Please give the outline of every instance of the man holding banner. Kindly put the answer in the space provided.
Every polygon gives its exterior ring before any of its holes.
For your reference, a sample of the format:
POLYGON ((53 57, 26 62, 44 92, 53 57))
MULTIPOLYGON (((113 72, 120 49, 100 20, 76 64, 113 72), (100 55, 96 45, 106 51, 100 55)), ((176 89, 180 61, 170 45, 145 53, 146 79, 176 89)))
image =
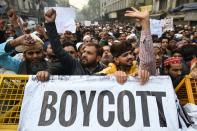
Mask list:
MULTIPOLYGON (((98 56, 98 52, 95 58, 94 56, 95 61, 94 68, 93 72, 89 70, 93 67, 88 66, 88 55, 86 51, 87 50, 88 51, 90 45, 86 45, 84 48, 84 52, 82 56, 86 54, 87 54, 86 63, 83 59, 80 64, 78 61, 76 61, 69 56, 67 52, 63 51, 59 40, 57 37, 57 33, 55 25, 56 13, 57 12, 53 9, 49 9, 45 14, 45 18, 46 24, 45 24, 49 38, 51 42, 52 48, 54 52, 59 58, 64 66, 70 70, 66 73, 70 75, 76 74, 74 75, 88 75, 93 74, 102 70, 102 66, 100 68, 98 63, 100 59, 99 54, 98 56)), ((150 30, 149 13, 147 12, 140 12, 134 8, 133 9, 132 7, 133 11, 127 11, 125 15, 125 16, 132 17, 139 19, 142 26, 142 32, 140 48, 141 48, 140 55, 140 64, 138 72, 139 77, 140 76, 142 85, 148 81, 150 75, 155 75, 156 66, 155 63, 155 56, 153 52, 152 39, 150 34, 150 30)), ((124 83, 126 80, 127 74, 123 73, 126 72, 125 70, 117 69, 117 73, 116 70, 113 72, 116 77, 117 75, 117 79, 119 83, 124 83)), ((42 81, 47 79, 49 74, 49 73, 45 71, 38 72, 37 77, 37 78, 42 81)), ((99 49, 100 48, 95 45, 96 50, 94 51, 99 52, 99 49)), ((118 51, 116 51, 116 53, 121 53, 118 51)), ((129 63, 129 66, 133 66, 132 64, 130 65, 129 63)), ((125 51, 129 51, 127 50, 122 50, 125 51)), ((127 66, 127 63, 126 65, 123 66, 127 66)), ((121 52, 124 53, 126 52, 121 52)))
MULTIPOLYGON (((105 67, 98 62, 100 61, 102 54, 102 49, 99 45, 92 43, 85 45, 83 54, 82 55, 80 62, 71 56, 65 51, 63 49, 59 39, 55 23, 56 15, 56 13, 54 9, 49 9, 45 15, 45 25, 49 39, 51 43, 52 48, 54 53, 60 61, 63 66, 65 69, 64 75, 91 75, 96 73, 104 68, 105 67)), ((38 80, 44 81, 48 79, 49 77, 49 73, 46 71, 40 71, 42 72, 38 72, 37 75, 38 80)))
MULTIPOLYGON (((153 52, 153 44, 150 31, 150 27, 149 16, 148 12, 139 12, 136 8, 132 8, 133 11, 127 11, 124 16, 133 17, 139 19, 142 27, 140 43, 140 51, 139 55, 140 59, 140 64, 138 69, 137 65, 138 67, 137 62, 133 60, 134 56, 134 48, 130 45, 131 44, 126 42, 122 42, 118 44, 113 44, 111 47, 111 52, 113 55, 114 59, 114 63, 112 63, 105 69, 98 73, 105 74, 111 74, 115 73, 115 76, 134 76, 139 75, 141 78, 141 84, 145 84, 148 80, 149 79, 149 75, 155 75, 156 68, 155 57, 154 53, 153 52), (122 72, 119 71, 124 71, 122 72)), ((122 83, 125 82, 120 79, 119 83, 122 83)))
POLYGON ((19 131, 52 131, 56 130, 61 131, 67 130, 72 131, 83 130, 90 131, 94 130, 111 131, 117 130, 118 131, 132 131, 130 130, 139 131, 181 131, 182 126, 179 123, 175 101, 175 97, 174 90, 171 83, 170 77, 166 76, 160 77, 152 77, 150 82, 149 82, 142 88, 137 79, 130 77, 128 79, 124 86, 116 83, 114 78, 109 76, 51 76, 49 81, 44 83, 39 83, 33 75, 29 80, 29 81, 25 89, 25 93, 21 113, 19 131))

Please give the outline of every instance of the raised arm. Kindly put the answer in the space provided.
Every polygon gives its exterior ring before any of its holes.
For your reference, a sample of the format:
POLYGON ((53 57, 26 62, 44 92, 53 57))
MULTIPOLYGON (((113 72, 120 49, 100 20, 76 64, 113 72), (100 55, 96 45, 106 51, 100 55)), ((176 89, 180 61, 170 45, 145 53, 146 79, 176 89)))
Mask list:
POLYGON ((76 60, 65 51, 64 51, 59 39, 55 23, 56 15, 56 11, 53 9, 51 9, 46 12, 44 18, 45 16, 45 25, 47 32, 48 37, 51 43, 51 44, 53 51, 58 58, 61 62, 67 71, 66 73, 69 74, 73 71, 75 63, 76 63, 76 60))
POLYGON ((9 19, 10 22, 14 28, 15 31, 17 36, 19 36, 23 35, 23 31, 22 24, 20 19, 17 15, 15 10, 14 9, 10 9, 7 13, 7 15, 9 19))
POLYGON ((156 73, 156 65, 154 52, 153 47, 153 43, 150 31, 150 26, 149 13, 148 11, 144 12, 141 12, 135 9, 135 8, 131 8, 134 10, 132 11, 127 11, 125 15, 126 16, 133 17, 139 19, 140 23, 142 27, 140 42, 140 51, 139 55, 140 59, 140 69, 145 70, 147 70, 150 74, 151 75, 155 75, 156 73))

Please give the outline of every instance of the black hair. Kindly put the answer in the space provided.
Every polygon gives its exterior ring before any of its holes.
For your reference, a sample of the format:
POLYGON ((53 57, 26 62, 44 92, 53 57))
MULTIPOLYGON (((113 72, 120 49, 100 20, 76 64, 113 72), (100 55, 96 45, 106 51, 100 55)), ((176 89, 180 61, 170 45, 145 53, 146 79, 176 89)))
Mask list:
POLYGON ((77 53, 77 48, 75 44, 73 42, 69 41, 64 41, 62 45, 63 49, 65 47, 72 46, 77 53))
POLYGON ((97 56, 102 56, 103 52, 103 49, 101 45, 97 44, 91 42, 91 43, 86 44, 84 47, 85 48, 87 46, 91 46, 95 47, 97 51, 96 50, 97 56))
POLYGON ((172 56, 176 53, 178 53, 182 55, 182 53, 180 49, 177 49, 172 51, 172 56))
POLYGON ((184 45, 181 49, 181 53, 183 57, 186 62, 192 60, 195 55, 197 58, 197 46, 195 45, 187 44, 189 45, 184 45))
POLYGON ((125 41, 121 43, 114 44, 111 46, 110 51, 114 57, 117 57, 124 53, 128 51, 132 51, 133 53, 134 49, 133 47, 132 49, 132 45, 129 43, 127 42, 129 41, 125 41))

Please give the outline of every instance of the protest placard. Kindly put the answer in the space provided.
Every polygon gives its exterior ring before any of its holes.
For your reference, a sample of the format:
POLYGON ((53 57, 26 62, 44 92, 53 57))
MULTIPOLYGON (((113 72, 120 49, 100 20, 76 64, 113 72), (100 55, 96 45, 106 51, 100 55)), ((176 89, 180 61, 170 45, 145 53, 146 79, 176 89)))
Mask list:
POLYGON ((163 23, 162 21, 163 25, 163 32, 168 31, 172 31, 174 29, 173 26, 174 28, 173 23, 173 18, 171 17, 169 18, 162 19, 163 23))
POLYGON ((29 80, 26 86, 25 91, 20 118, 19 131, 55 131, 53 130, 63 131, 67 130, 72 131, 91 131, 95 130, 110 131, 132 131, 130 130, 139 131, 175 131, 179 130, 177 111, 175 103, 175 95, 170 78, 166 76, 160 77, 152 77, 147 84, 142 87, 139 82, 139 79, 130 77, 124 85, 119 85, 114 77, 106 76, 52 76, 49 82, 42 83, 37 81, 33 75, 29 80))
POLYGON ((161 36, 163 32, 162 31, 162 27, 161 20, 151 19, 150 20, 150 26, 151 34, 158 35, 158 37, 162 37, 161 36))
POLYGON ((52 8, 56 10, 56 14, 57 14, 55 23, 56 23, 57 32, 60 33, 64 33, 66 31, 72 31, 70 32, 75 33, 76 29, 76 27, 75 20, 76 16, 74 8, 62 7, 45 7, 45 12, 50 9, 52 8))
POLYGON ((84 25, 86 26, 90 26, 91 25, 91 21, 86 21, 88 20, 84 21, 84 25))
POLYGON ((96 20, 94 23, 95 26, 99 25, 99 24, 96 20))

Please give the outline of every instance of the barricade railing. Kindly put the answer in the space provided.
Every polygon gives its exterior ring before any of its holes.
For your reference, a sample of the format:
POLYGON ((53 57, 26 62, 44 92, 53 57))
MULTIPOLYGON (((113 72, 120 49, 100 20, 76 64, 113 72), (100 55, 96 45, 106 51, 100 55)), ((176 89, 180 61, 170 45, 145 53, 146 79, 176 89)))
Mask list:
POLYGON ((183 78, 183 79, 178 85, 175 89, 177 95, 181 105, 185 105, 186 103, 190 103, 197 104, 197 79, 193 79, 191 76, 187 75, 183 78))
POLYGON ((24 88, 28 80, 28 75, 0 75, 0 131, 16 131, 18 127, 20 113, 22 101, 24 93, 24 88))

